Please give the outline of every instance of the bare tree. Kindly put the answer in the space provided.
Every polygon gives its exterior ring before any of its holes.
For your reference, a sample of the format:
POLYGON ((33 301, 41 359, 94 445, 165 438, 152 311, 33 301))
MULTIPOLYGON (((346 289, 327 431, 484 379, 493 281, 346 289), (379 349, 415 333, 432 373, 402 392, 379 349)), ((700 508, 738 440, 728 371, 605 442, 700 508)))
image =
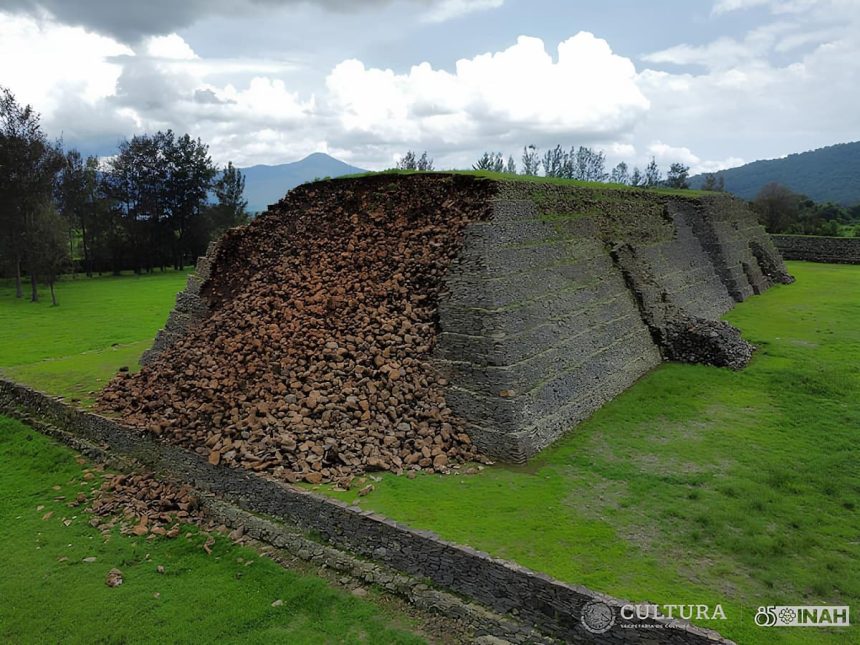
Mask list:
POLYGON ((207 212, 210 221, 208 223, 214 235, 218 236, 226 230, 247 223, 249 219, 247 208, 248 203, 244 196, 245 178, 242 172, 234 166, 231 161, 227 165, 213 183, 213 189, 216 199, 216 203, 210 207, 207 212))
POLYGON ((580 146, 575 155, 575 159, 573 165, 574 178, 584 181, 599 182, 603 182, 607 180, 608 176, 605 170, 605 154, 601 151, 597 152, 587 147, 580 146))
POLYGON ((434 170, 434 160, 428 156, 428 152, 424 151, 421 156, 418 160, 417 165, 417 170, 422 171, 430 171, 434 170))

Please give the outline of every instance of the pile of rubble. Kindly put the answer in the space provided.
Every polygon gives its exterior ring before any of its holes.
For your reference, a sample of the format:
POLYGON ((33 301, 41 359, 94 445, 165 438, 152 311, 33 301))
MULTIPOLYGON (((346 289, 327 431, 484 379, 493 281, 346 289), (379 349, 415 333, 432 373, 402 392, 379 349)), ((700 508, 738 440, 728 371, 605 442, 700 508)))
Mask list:
POLYGON ((371 181, 342 180, 300 187, 249 226, 229 232, 219 245, 211 276, 203 288, 212 313, 137 374, 121 374, 101 393, 100 409, 118 414, 127 423, 194 450, 212 462, 268 472, 287 481, 335 482, 347 488, 354 476, 368 470, 414 470, 445 471, 451 464, 480 459, 460 421, 445 404, 444 381, 428 362, 436 340, 438 298, 448 266, 459 249, 466 224, 489 217, 487 193, 492 185, 470 177, 417 175, 409 177, 381 176, 371 181))
POLYGON ((87 510, 94 515, 91 524, 103 531, 110 530, 119 522, 121 532, 138 536, 151 535, 172 538, 179 536, 181 523, 202 523, 202 516, 198 502, 188 486, 176 486, 159 481, 150 473, 125 475, 116 475, 106 480, 96 492, 87 510))

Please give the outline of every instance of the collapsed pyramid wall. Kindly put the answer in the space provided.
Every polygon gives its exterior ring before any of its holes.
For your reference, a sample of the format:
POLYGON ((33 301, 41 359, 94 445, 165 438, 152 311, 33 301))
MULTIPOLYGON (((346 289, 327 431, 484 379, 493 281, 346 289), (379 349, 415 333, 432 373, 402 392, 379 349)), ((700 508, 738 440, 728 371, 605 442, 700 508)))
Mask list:
POLYGON ((300 187, 248 226, 227 232, 202 263, 210 275, 201 285, 195 282, 178 298, 181 310, 171 317, 171 327, 137 374, 120 374, 101 392, 99 409, 120 415, 124 421, 218 462, 272 474, 287 481, 334 482, 348 488, 354 476, 368 470, 413 470, 444 471, 454 464, 481 458, 443 397, 445 384, 428 362, 436 334, 436 302, 447 267, 461 246, 462 229, 471 221, 489 217, 492 184, 463 176, 415 176, 407 180, 383 175, 359 180, 342 180, 300 187))
MULTIPOLYGON (((432 326, 420 348, 414 347, 397 359, 414 361, 417 382, 441 373, 444 392, 433 404, 444 412, 449 434, 465 427, 472 442, 486 455, 517 462, 535 454, 665 359, 742 367, 753 351, 736 330, 717 319, 736 303, 776 282, 790 282, 778 253, 744 204, 725 195, 699 197, 630 190, 495 181, 440 175, 385 176, 328 182, 295 190, 257 224, 229 232, 201 262, 206 281, 195 280, 178 300, 177 313, 146 361, 188 359, 188 346, 216 336, 212 323, 228 311, 249 317, 249 282, 268 285, 278 281, 259 277, 273 271, 273 257, 294 254, 302 239, 314 241, 303 262, 329 264, 327 253, 353 254, 352 263, 364 262, 354 244, 345 245, 339 226, 354 227, 369 216, 385 229, 409 210, 420 225, 448 226, 450 233, 432 238, 432 244, 445 246, 445 259, 425 282, 432 310, 421 320, 432 326), (186 353, 170 353, 186 331, 197 339, 181 341, 186 353)), ((146 425, 153 404, 141 392, 161 388, 175 395, 188 387, 163 367, 162 374, 148 372, 146 383, 130 389, 121 381, 113 388, 111 406, 137 425, 146 425)), ((275 439, 307 413, 305 386, 276 419, 257 411, 236 423, 241 431, 259 432, 259 425, 276 424, 275 439)), ((408 446, 399 454, 386 452, 384 467, 397 470, 431 463, 425 448, 400 432, 393 447, 408 446)), ((295 284, 290 292, 262 304, 286 312, 308 305, 307 295, 295 284)), ((390 433, 400 420, 377 417, 371 433, 390 433)), ((380 467, 375 446, 369 454, 359 455, 363 467, 380 467)), ((249 318, 243 322, 246 340, 259 323, 249 318)), ((341 404, 335 392, 327 408, 337 416, 341 404)), ((279 375, 267 374, 268 400, 279 375)), ((378 398, 355 392, 363 405, 378 398)), ((374 379, 376 366, 368 364, 364 377, 374 379)), ((210 422, 191 414, 195 427, 210 422)), ((352 423, 368 426, 368 414, 352 423)), ((285 275, 279 279, 293 282, 302 276, 285 275)), ((372 412, 392 416, 385 406, 372 412)), ((404 247, 394 236, 387 243, 404 247)))

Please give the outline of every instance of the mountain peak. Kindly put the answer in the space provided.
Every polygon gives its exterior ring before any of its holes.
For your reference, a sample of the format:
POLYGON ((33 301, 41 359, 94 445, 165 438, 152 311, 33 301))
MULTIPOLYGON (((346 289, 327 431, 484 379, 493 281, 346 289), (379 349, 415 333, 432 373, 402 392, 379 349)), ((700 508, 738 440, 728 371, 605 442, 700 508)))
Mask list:
POLYGON ((241 169, 245 176, 245 195, 250 212, 262 212, 271 204, 276 203, 291 189, 301 184, 318 178, 333 177, 366 172, 365 170, 348 164, 322 152, 315 152, 298 161, 276 165, 257 165, 241 169))

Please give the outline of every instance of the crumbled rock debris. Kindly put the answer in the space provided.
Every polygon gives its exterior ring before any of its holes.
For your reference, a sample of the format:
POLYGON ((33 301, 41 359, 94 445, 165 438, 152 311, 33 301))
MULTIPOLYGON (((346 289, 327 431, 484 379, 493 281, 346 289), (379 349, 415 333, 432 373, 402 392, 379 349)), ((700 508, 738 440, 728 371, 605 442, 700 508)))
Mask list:
POLYGON ((204 518, 198 502, 188 486, 176 486, 156 479, 151 472, 127 475, 115 475, 105 480, 101 487, 96 490, 93 498, 86 510, 94 515, 90 524, 104 532, 111 530, 119 524, 121 533, 142 536, 161 536, 173 539, 180 534, 181 523, 203 524, 204 518))
POLYGON ((246 228, 231 230, 218 246, 217 267, 204 287, 212 313, 136 374, 120 373, 100 396, 99 409, 119 414, 124 422, 194 451, 212 463, 267 472, 287 482, 334 483, 347 489, 355 476, 370 470, 446 472, 452 465, 481 459, 461 421, 446 405, 443 380, 429 363, 438 327, 437 302, 447 268, 456 254, 467 223, 489 217, 488 182, 457 176, 414 181, 411 199, 390 199, 388 193, 401 190, 380 181, 321 189, 312 185, 298 189, 246 228), (469 190, 454 190, 462 182, 470 182, 469 190))
POLYGON ((739 370, 749 364, 756 347, 742 338, 739 330, 724 321, 707 320, 699 318, 688 317, 667 322, 662 330, 663 337, 662 348, 668 359, 682 362, 707 364, 739 370))

